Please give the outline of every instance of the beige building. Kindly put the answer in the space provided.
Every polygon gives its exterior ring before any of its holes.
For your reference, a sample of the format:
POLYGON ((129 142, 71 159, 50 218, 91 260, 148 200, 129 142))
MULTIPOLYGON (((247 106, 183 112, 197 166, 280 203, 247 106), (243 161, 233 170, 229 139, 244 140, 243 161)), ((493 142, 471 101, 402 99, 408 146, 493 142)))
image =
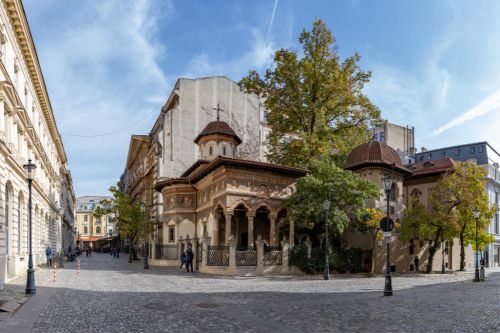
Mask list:
POLYGON ((398 152, 404 164, 410 163, 415 161, 412 157, 416 154, 415 141, 415 131, 414 127, 402 126, 390 123, 386 120, 381 125, 371 129, 372 140, 385 143, 398 152))
MULTIPOLYGON (((383 179, 385 174, 389 173, 394 178, 389 205, 390 217, 398 224, 404 223, 405 212, 412 199, 418 199, 427 207, 429 207, 429 196, 435 184, 447 170, 453 169, 455 165, 452 159, 446 158, 403 165, 398 152, 384 143, 376 141, 372 141, 359 146, 352 151, 348 157, 346 165, 346 169, 354 171, 364 178, 370 180, 380 187, 380 198, 367 203, 369 207, 379 209, 386 213, 387 203, 383 179)), ((417 235, 408 241, 400 240, 397 232, 393 232, 391 243, 391 254, 393 269, 398 272, 408 272, 414 270, 414 259, 418 256, 420 264, 420 270, 424 270, 427 264, 429 244, 434 240, 428 239, 419 239, 417 235)), ((386 250, 384 241, 375 239, 375 244, 369 235, 364 235, 358 232, 345 232, 344 237, 350 246, 362 248, 366 252, 365 259, 366 266, 371 266, 371 257, 375 258, 375 272, 381 272, 385 271, 386 250)), ((446 269, 453 270, 459 269, 460 255, 460 244, 456 238, 452 242, 442 243, 436 253, 433 262, 433 270, 440 271, 443 261, 446 269)), ((466 249, 466 268, 473 268, 473 253, 470 245, 466 249)))
POLYGON ((50 245, 55 252, 61 251, 64 242, 71 242, 74 229, 72 211, 74 204, 74 197, 71 176, 68 170, 66 155, 53 113, 34 45, 21 0, 5 0, 0 2, 0 280, 5 281, 24 273, 27 269, 28 259, 28 185, 23 167, 30 158, 36 167, 33 185, 32 214, 34 264, 38 265, 45 262, 45 248, 50 245))
POLYGON ((102 206, 101 201, 105 200, 111 202, 113 198, 105 196, 83 196, 77 198, 76 214, 75 218, 77 234, 77 242, 81 249, 83 250, 89 247, 95 250, 99 250, 96 245, 98 241, 104 238, 113 236, 114 228, 113 217, 110 215, 106 215, 99 217, 95 217, 94 213, 97 208, 102 206))

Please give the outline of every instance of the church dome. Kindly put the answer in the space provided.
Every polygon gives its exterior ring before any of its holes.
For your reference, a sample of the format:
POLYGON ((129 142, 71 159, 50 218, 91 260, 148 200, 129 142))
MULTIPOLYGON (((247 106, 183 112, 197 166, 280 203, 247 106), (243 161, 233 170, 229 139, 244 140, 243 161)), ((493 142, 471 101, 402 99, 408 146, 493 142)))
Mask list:
POLYGON ((217 120, 207 124, 206 126, 195 139, 194 141, 197 145, 198 143, 202 137, 209 135, 216 134, 226 135, 232 137, 237 143, 238 144, 242 143, 242 140, 238 137, 234 131, 226 122, 218 120, 217 120))
POLYGON ((400 156, 397 151, 392 148, 385 143, 376 141, 370 141, 370 142, 360 145, 351 151, 347 158, 346 169, 352 170, 371 165, 376 166, 380 166, 388 168, 394 167, 397 170, 406 173, 411 172, 403 166, 400 156))

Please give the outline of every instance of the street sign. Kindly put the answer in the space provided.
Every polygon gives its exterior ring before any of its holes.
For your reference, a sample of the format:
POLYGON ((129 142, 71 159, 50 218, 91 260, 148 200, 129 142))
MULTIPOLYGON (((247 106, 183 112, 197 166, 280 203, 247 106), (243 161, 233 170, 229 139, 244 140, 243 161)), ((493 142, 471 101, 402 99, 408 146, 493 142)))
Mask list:
POLYGON ((387 239, 392 237, 392 232, 388 231, 390 232, 383 232, 384 238, 387 239))
POLYGON ((385 217, 380 220, 380 226, 381 230, 385 232, 389 232, 393 230, 394 226, 394 223, 392 219, 390 218, 385 217))

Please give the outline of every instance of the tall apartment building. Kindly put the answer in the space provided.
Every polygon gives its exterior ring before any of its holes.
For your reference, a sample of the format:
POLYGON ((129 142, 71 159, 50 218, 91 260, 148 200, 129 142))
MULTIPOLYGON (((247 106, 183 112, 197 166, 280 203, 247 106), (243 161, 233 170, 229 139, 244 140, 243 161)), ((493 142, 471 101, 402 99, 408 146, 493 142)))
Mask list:
POLYGON ((112 236, 114 229, 113 216, 107 215, 95 218, 94 213, 97 208, 101 206, 101 201, 104 200, 111 201, 112 198, 105 196, 83 196, 77 198, 76 215, 75 219, 76 223, 77 237, 81 248, 84 249, 88 247, 94 248, 95 243, 100 240, 107 237, 112 236))
MULTIPOLYGON (((124 172, 118 184, 122 191, 131 195, 146 204, 150 207, 153 218, 161 219, 162 211, 162 200, 161 195, 153 190, 156 180, 161 177, 179 177, 182 173, 199 159, 199 148, 194 141, 197 136, 208 123, 219 119, 228 123, 243 142, 238 148, 235 157, 261 161, 265 161, 266 145, 266 138, 269 131, 267 124, 267 114, 261 101, 256 95, 243 93, 235 82, 224 76, 217 76, 193 79, 179 78, 165 103, 149 135, 133 135, 129 147, 129 153, 124 172)), ((157 234, 159 241, 163 236, 161 222, 157 234)))
MULTIPOLYGON (((472 143, 430 150, 424 150, 415 156, 418 161, 430 161, 447 157, 451 158, 458 161, 472 161, 487 169, 487 182, 485 191, 488 196, 491 205, 499 205, 500 181, 500 174, 499 170, 500 160, 500 154, 487 142, 472 143)), ((487 265, 491 267, 500 267, 500 227, 499 212, 494 217, 488 228, 488 232, 494 236, 495 240, 484 252, 484 255, 487 265)))
POLYGON ((68 171, 66 154, 58 130, 32 37, 21 0, 5 0, 0 2, 0 280, 8 280, 26 271, 28 260, 28 184, 23 166, 30 158, 36 166, 32 198, 32 224, 33 228, 32 245, 35 265, 45 262, 45 248, 49 245, 57 252, 63 248, 63 236, 69 243, 73 228, 71 215, 74 198, 71 178, 68 171))
POLYGON ((386 120, 380 125, 370 130, 371 132, 372 140, 385 143, 398 152, 404 164, 413 163, 412 156, 416 153, 415 146, 415 131, 414 127, 402 126, 390 123, 386 120))

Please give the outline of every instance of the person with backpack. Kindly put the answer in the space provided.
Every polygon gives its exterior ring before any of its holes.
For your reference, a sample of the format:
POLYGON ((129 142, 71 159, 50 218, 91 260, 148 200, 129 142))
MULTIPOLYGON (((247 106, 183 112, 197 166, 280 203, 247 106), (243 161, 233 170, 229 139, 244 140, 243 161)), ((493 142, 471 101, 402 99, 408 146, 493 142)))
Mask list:
POLYGON ((180 271, 186 264, 187 260, 186 252, 184 251, 183 251, 180 257, 181 264, 179 268, 180 271))
POLYGON ((186 266, 187 272, 190 272, 190 268, 191 268, 191 272, 193 272, 193 263, 194 253, 191 247, 192 246, 188 246, 186 252, 186 266))

